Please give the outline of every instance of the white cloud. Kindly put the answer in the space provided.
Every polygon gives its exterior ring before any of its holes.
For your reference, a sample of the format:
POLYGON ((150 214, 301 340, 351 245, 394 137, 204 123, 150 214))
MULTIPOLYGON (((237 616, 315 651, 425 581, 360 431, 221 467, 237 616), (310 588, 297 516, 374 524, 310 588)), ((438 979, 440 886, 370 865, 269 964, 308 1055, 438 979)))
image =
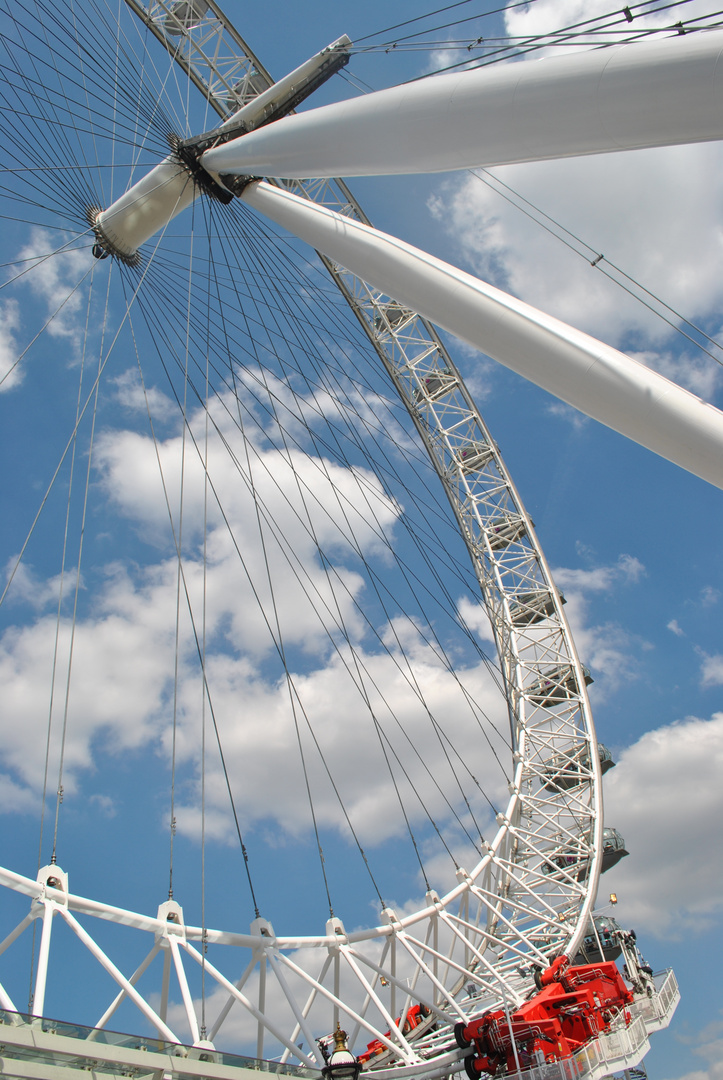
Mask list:
POLYGON ((706 687, 719 685, 723 685, 723 654, 709 655, 702 653, 703 657, 703 661, 701 667, 701 686, 706 687))
POLYGON ((161 391, 154 387, 144 386, 137 368, 130 368, 110 381, 116 387, 116 398, 121 405, 131 411, 140 413, 145 416, 149 410, 154 422, 166 421, 179 416, 178 404, 161 391))
POLYGON ((589 611, 589 594, 602 593, 633 585, 646 573, 644 565, 634 556, 622 553, 615 564, 587 569, 575 568, 558 568, 553 571, 553 578, 567 600, 565 611, 571 625, 576 646, 583 663, 591 668, 595 679, 594 694, 598 701, 622 683, 637 678, 639 671, 638 653, 651 647, 647 642, 633 635, 617 622, 591 623, 589 611))
POLYGON ((723 854, 720 825, 723 815, 723 713, 714 714, 709 721, 693 717, 647 733, 621 753, 617 766, 605 778, 605 822, 622 830, 630 855, 605 876, 603 889, 612 888, 619 896, 619 916, 626 925, 644 925, 649 933, 680 938, 708 930, 723 914, 723 854))
POLYGON ((684 636, 684 632, 682 628, 678 624, 677 620, 673 619, 667 625, 667 629, 668 629, 677 636, 684 636))
MULTIPOLYGON (((61 588, 66 599, 74 593, 77 577, 77 568, 68 568, 63 575, 59 574, 49 578, 41 578, 32 567, 23 562, 17 563, 17 556, 11 556, 6 565, 6 578, 13 574, 12 583, 8 592, 8 602, 22 601, 29 604, 39 612, 51 604, 57 607, 60 596, 61 588)), ((83 584, 81 576, 81 589, 83 584)))
MULTIPOLYGON (((500 179, 590 246, 583 258, 575 254, 476 176, 469 174, 444 182, 430 208, 444 218, 464 260, 480 275, 537 307, 616 346, 634 334, 651 342, 664 342, 671 328, 605 276, 609 262, 693 320, 719 308, 723 292, 717 272, 721 256, 723 209, 714 178, 723 161, 721 144, 699 144, 510 166, 492 171, 500 179), (691 212, 681 216, 673 211, 682 198, 691 212), (597 252, 606 256, 595 269, 589 265, 597 252)), ((717 365, 704 359, 687 363, 688 378, 703 389, 717 380, 717 365)), ((660 363, 672 372, 673 361, 665 354, 660 363)))
MULTIPOLYGON (((505 13, 505 25, 509 35, 526 37, 552 33, 563 28, 583 25, 589 28, 592 20, 604 17, 602 23, 606 30, 616 31, 625 39, 631 31, 638 31, 643 28, 669 27, 671 22, 670 9, 666 7, 657 12, 640 14, 640 5, 630 5, 635 19, 631 25, 625 20, 620 9, 616 12, 617 20, 612 19, 610 5, 604 0, 538 0, 533 4, 511 6, 505 13)), ((710 16, 710 4, 696 0, 686 6, 684 18, 688 21, 701 15, 710 16)), ((569 44, 566 40, 563 53, 568 54, 569 44)), ((612 36, 608 33, 605 38, 607 44, 612 36)), ((592 44, 588 39, 587 49, 592 44)))
POLYGON ((0 774, 0 813, 30 813, 37 812, 41 800, 30 790, 17 782, 7 774, 0 774))
MULTIPOLYGON (((465 761, 486 793, 501 804, 507 801, 506 779, 481 744, 477 719, 458 688, 457 678, 485 712, 504 730, 505 705, 489 681, 484 668, 457 671, 455 678, 445 672, 432 651, 419 646, 412 660, 413 687, 399 653, 374 654, 358 649, 354 662, 348 653, 309 673, 293 675, 294 691, 298 698, 296 712, 317 823, 349 833, 326 771, 327 765, 336 783, 342 783, 344 804, 358 836, 365 845, 403 835, 406 827, 389 776, 384 750, 391 764, 411 822, 425 826, 427 812, 443 826, 450 814, 443 792, 453 804, 457 801, 454 774, 444 763, 440 742, 425 710, 419 707, 418 687, 432 716, 458 747, 465 747, 465 761), (365 685, 364 695, 350 690, 348 667, 358 668, 365 685), (369 696, 378 727, 373 722, 364 698, 369 696), (422 796, 423 809, 410 786, 422 796), (405 776, 396 760, 404 763, 405 776)), ((255 677, 252 670, 228 659, 215 658, 209 669, 215 709, 230 775, 246 777, 234 795, 243 820, 273 819, 289 836, 309 830, 310 816, 295 726, 289 711, 287 685, 271 685, 255 677), (270 790, 268 775, 275 776, 270 790)), ((219 812, 214 821, 230 836, 228 822, 221 824, 228 799, 219 766, 211 763, 207 784, 209 810, 219 812)), ((179 758, 196 752, 198 721, 190 709, 184 708, 184 724, 177 743, 179 758)), ((179 826, 194 833, 199 826, 196 801, 178 812, 179 826)), ((485 804, 474 787, 470 798, 478 816, 485 814, 485 804)), ((472 787, 458 759, 452 762, 468 790, 472 787)))
POLYGON ((19 384, 22 378, 22 371, 20 367, 16 366, 18 358, 18 348, 15 334, 20 325, 19 308, 17 301, 10 299, 0 304, 0 391, 6 391, 19 384))
POLYGON ((589 424, 589 418, 574 408, 561 401, 551 403, 547 407, 548 414, 566 421, 577 431, 581 430, 589 424))
MULTIPOLYGON (((204 476, 196 453, 187 445, 184 503, 184 577, 199 639, 205 596, 208 684, 230 774, 245 780, 232 786, 242 820, 295 835, 308 831, 310 818, 298 744, 301 739, 319 825, 349 833, 326 771, 325 761, 336 781, 343 775, 345 805, 365 844, 397 837, 405 829, 378 734, 413 822, 429 825, 415 790, 443 829, 452 817, 446 798, 456 805, 460 798, 451 766, 440 765, 440 739, 430 717, 461 746, 476 747, 456 763, 476 814, 483 819, 487 808, 465 765, 493 800, 507 802, 506 779, 478 735, 480 722, 497 729, 497 750, 505 752, 508 726, 505 704, 482 664, 462 665, 450 676, 426 626, 387 620, 371 626, 357 608, 366 587, 359 569, 363 560, 386 559, 400 509, 369 472, 291 453, 296 472, 277 452, 250 446, 265 542, 262 546, 247 468, 238 470, 215 434, 209 446, 209 472, 235 539, 214 503, 208 512, 206 575, 202 563, 204 476), (286 653, 292 675, 289 686, 275 665, 275 637, 286 653), (265 565, 275 581, 272 599, 265 565), (341 633, 342 622, 355 653, 341 633)), ((64 786, 72 794, 104 755, 146 747, 168 754, 172 710, 177 567, 169 553, 169 531, 153 441, 132 432, 118 431, 99 436, 95 458, 101 488, 128 519, 163 549, 161 559, 144 568, 110 565, 75 627, 64 786)), ((0 675, 5 708, 17 721, 0 732, 0 752, 30 793, 41 787, 56 625, 51 614, 7 631, 0 641, 0 675)), ((201 691, 195 643, 182 595, 176 755, 186 777, 177 810, 179 829, 195 835, 199 825, 197 779, 201 691)), ((215 747, 207 765, 207 834, 223 840, 230 838, 227 794, 215 747)), ((66 617, 60 622, 51 761, 57 763, 71 630, 66 617)), ((16 579, 20 597, 39 608, 57 598, 58 580, 43 581, 24 568, 16 579)), ((179 436, 157 443, 173 511, 179 502, 179 436)), ((238 432, 229 424, 224 437, 244 464, 238 432)))
POLYGON ((556 584, 562 588, 568 588, 572 591, 607 591, 617 584, 635 584, 645 573, 645 567, 636 557, 621 553, 616 564, 588 569, 556 568, 553 573, 556 584))
POLYGON ((675 1080, 723 1080, 723 1020, 716 1019, 705 1025, 701 1030, 689 1035, 678 1034, 679 1041, 689 1046, 692 1053, 705 1062, 707 1068, 693 1070, 675 1080))
POLYGON ((38 228, 32 230, 30 241, 23 247, 18 256, 19 260, 37 260, 32 274, 21 279, 44 304, 46 309, 47 331, 50 335, 69 339, 77 346, 84 326, 84 306, 86 302, 84 291, 76 287, 92 266, 92 259, 88 251, 72 250, 58 250, 58 237, 38 228))

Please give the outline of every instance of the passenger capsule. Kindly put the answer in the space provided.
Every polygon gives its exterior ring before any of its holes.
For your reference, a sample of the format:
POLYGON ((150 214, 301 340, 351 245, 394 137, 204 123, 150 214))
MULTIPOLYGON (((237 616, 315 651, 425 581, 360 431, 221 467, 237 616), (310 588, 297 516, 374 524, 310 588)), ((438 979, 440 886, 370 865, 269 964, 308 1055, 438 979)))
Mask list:
POLYGON ((447 394, 459 384, 456 377, 446 369, 419 377, 421 386, 414 391, 414 399, 418 402, 426 400, 435 401, 447 394))
POLYGON ((169 14, 165 18, 164 27, 168 35, 179 36, 186 31, 199 24, 206 14, 209 8, 208 0, 175 0, 168 7, 169 14))
MULTIPOLYGON (((543 785, 547 790, 554 791, 567 790, 578 785, 590 776, 590 763, 589 748, 586 744, 582 749, 572 750, 555 755, 545 762, 545 767, 543 785)), ((603 775, 616 765, 609 750, 604 744, 598 743, 598 756, 600 761, 601 771, 603 775)))
POLYGON ((242 106, 265 91, 269 86, 268 79, 252 67, 243 78, 234 84, 226 99, 226 107, 229 114, 235 113, 242 106))
POLYGON ((614 828, 605 828, 603 831, 603 847, 601 872, 605 872, 617 864, 621 859, 629 854, 625 846, 625 841, 621 834, 614 828))
MULTIPOLYGON (((525 695, 530 702, 543 706, 565 701, 577 696, 580 692, 575 671, 571 665, 558 665, 549 667, 542 671, 538 680, 525 689, 525 695)), ((582 667, 582 671, 585 685, 590 685, 594 682, 587 667, 582 667)))
MULTIPOLYGON (((541 868, 542 872, 552 877, 564 875, 568 875, 580 881, 586 877, 589 866, 589 859, 581 856, 580 851, 573 847, 559 851, 542 861, 541 868)), ((630 853, 626 850, 624 839, 616 829, 606 827, 603 831, 603 840, 600 872, 603 873, 610 869, 630 853)))
POLYGON ((493 457, 493 451, 489 444, 482 442, 475 442, 463 447, 455 452, 455 461, 464 474, 468 474, 474 472, 479 471, 485 467, 493 457))
POLYGON ((375 316, 374 323, 375 329, 379 332, 384 332, 387 328, 394 330, 410 317, 414 313, 394 302, 386 304, 381 311, 375 316))
POLYGON ((573 965, 597 963, 602 960, 609 961, 614 961, 622 954, 622 948, 616 932, 622 933, 622 929, 615 919, 608 916, 595 915, 592 921, 595 925, 589 924, 581 946, 572 961, 573 965), (602 956, 600 950, 602 946, 602 956))
POLYGON ((487 528, 486 533, 489 545, 492 550, 500 550, 520 539, 526 535, 526 525, 523 519, 518 515, 507 515, 507 516, 493 520, 487 528))
MULTIPOLYGON (((555 603, 553 595, 549 589, 539 588, 532 591, 519 594, 510 605, 510 612, 513 625, 520 627, 524 626, 533 625, 541 621, 555 611, 555 603)), ((565 598, 560 594, 560 603, 565 604, 565 598)))

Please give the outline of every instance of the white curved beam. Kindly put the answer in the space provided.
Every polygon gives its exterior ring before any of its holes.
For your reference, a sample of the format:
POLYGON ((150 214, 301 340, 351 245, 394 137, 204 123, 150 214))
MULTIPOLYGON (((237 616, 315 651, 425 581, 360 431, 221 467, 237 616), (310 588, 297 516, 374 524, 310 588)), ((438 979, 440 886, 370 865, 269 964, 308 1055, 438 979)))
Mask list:
POLYGON ((519 62, 433 77, 290 116, 205 153, 201 162, 210 172, 291 178, 423 173, 665 145, 723 139, 723 31, 712 31, 579 53, 568 57, 519 62))
POLYGON ((369 283, 581 411, 711 483, 723 489, 723 413, 644 365, 591 337, 409 244, 263 182, 250 184, 241 195, 244 201, 369 283))

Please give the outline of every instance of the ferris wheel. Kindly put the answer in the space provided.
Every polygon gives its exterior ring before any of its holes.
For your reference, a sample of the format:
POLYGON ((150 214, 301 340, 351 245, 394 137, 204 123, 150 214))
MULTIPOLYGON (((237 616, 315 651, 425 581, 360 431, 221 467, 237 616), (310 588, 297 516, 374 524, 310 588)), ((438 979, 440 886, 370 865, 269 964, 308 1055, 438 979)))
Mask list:
MULTIPOLYGON (((209 501, 226 524, 227 480, 213 455, 222 447, 247 494, 243 515, 254 516, 264 558, 253 575, 231 527, 224 543, 235 549, 244 604, 261 595, 250 633, 266 632, 279 659, 308 791, 308 747, 315 744, 346 831, 368 866, 364 831, 339 789, 342 774, 324 753, 298 662, 299 641, 284 624, 271 569, 316 607, 335 658, 364 702, 415 852, 435 841, 449 858, 438 887, 424 857, 419 859, 422 902, 393 905, 370 869, 379 918, 358 930, 331 903, 320 832, 315 833, 329 904, 316 932, 272 925, 252 892, 251 928, 191 925, 172 890, 151 915, 75 895, 59 848, 35 879, 0 870, 1 883, 32 902, 1 945, 8 959, 18 938, 40 927, 33 955, 31 1006, 25 1011, 4 987, 0 999, 5 1016, 45 1017, 54 927, 65 925, 116 987, 88 1030, 46 1032, 45 1052, 138 1065, 139 1049, 102 1036, 130 1001, 152 1033, 141 1053, 157 1051, 170 1075, 224 1076, 245 1063, 223 1055, 224 1025, 242 1012, 247 1057, 280 1054, 280 1067, 328 1068, 328 1033, 343 1025, 358 1059, 379 1075, 445 1076, 470 1066, 469 1041, 452 1033, 491 1009, 514 1015, 556 956, 577 954, 589 929, 600 872, 625 853, 622 838, 602 820, 602 775, 610 761, 596 740, 586 687, 591 679, 575 650, 564 608, 530 519, 496 445, 435 325, 443 326, 507 364, 544 368, 543 385, 719 486, 723 420, 716 410, 614 351, 372 228, 347 186, 334 176, 480 165, 478 144, 464 161, 469 119, 448 123, 449 97, 467 93, 467 82, 395 91, 292 116, 295 106, 348 61, 350 41, 341 37, 277 84, 214 2, 136 3, 117 15, 89 0, 67 22, 43 5, 14 8, 6 31, 15 59, 16 88, 6 96, 5 117, 21 182, 12 192, 38 226, 57 221, 58 244, 26 255, 31 273, 84 250, 74 289, 116 290, 118 309, 106 297, 96 370, 81 387, 58 470, 74 455, 82 422, 96 414, 99 385, 123 331, 141 372, 140 392, 153 422, 143 351, 156 349, 184 418, 175 449, 199 471, 185 511, 170 510, 170 439, 147 442, 158 461, 177 563, 177 606, 188 605, 201 672, 202 710, 216 741, 246 868, 250 865, 214 704, 214 668, 206 638, 206 561, 209 501), (412 423, 395 448, 429 485, 414 448, 423 444, 467 550, 500 661, 491 673, 501 689, 505 715, 490 735, 474 683, 459 679, 428 616, 416 626, 445 681, 476 722, 483 747, 454 742, 447 717, 424 694, 422 669, 401 648, 394 596, 368 555, 402 513, 388 473, 386 433, 404 414, 412 423), (427 721, 448 781, 437 781, 415 738, 396 744, 380 716, 388 706, 371 659, 345 627, 359 616, 352 579, 332 558, 342 540, 365 568, 396 639, 387 654, 427 721), (312 272, 299 285, 286 273, 293 254, 247 213, 247 205, 313 245, 359 325, 347 324, 312 272), (329 303, 342 361, 328 349, 331 379, 316 365, 299 393, 298 353, 321 351, 322 324, 308 322, 304 347, 286 354, 291 319, 305 318, 308 294, 329 303), (361 332, 399 398, 403 415, 363 370, 345 385, 346 341, 361 332), (364 438, 381 439, 376 458, 361 458, 341 476, 336 413, 351 413, 364 438), (90 921, 150 934, 149 945, 128 970, 90 921), (190 576, 198 567, 183 545, 199 490, 203 492, 203 601, 190 576), (325 573, 314 580, 286 539, 289 515, 301 524, 325 573), (427 152, 413 162, 402 134, 419 110, 434 124, 434 101, 442 102, 433 136, 413 143, 427 152), (274 325, 253 333, 272 276, 274 325), (363 541, 356 521, 363 495, 376 539, 363 541), (414 798, 437 806, 416 838, 414 798), (506 753, 486 792, 475 774, 506 753), (217 269, 220 246, 252 252, 217 269), (273 517, 274 490, 287 500, 278 525, 273 517), (312 412, 330 422, 327 434, 315 434, 312 412), (329 488, 320 495, 304 451, 329 488), (387 131, 375 109, 398 119, 387 131), (157 967, 159 991, 144 988, 157 967), (335 522, 320 540, 322 516, 335 522), (301 303, 281 308, 296 289, 301 303)), ((700 108, 706 71, 723 47, 715 34, 642 46, 640 56, 602 51, 555 69, 545 86, 558 127, 538 134, 547 157, 690 139, 692 113, 697 140, 722 137, 713 101, 700 108), (675 98, 692 79, 690 114, 680 110, 671 129, 669 102, 645 89, 653 71, 675 98), (578 123, 582 146, 565 111, 593 81, 604 88, 578 123), (620 111, 616 92, 626 99, 625 133, 605 131, 620 111), (589 119, 602 103, 609 109, 594 142, 589 119)), ((666 1024, 677 1000, 673 975, 644 985, 615 1041, 600 1042, 585 1071, 599 1077, 642 1058, 650 1031, 666 1024)), ((411 529, 431 580, 446 557, 434 502, 411 529)), ((515 160, 534 151, 492 144, 488 161, 515 160)), ((96 309, 89 298, 81 356, 95 333, 96 309)), ((540 94, 536 71, 529 87, 515 81, 514 100, 540 94)), ((413 570, 405 588, 418 595, 429 583, 413 570)), ((107 484, 121 476, 106 444, 107 484)), ((58 330, 67 296, 45 324, 58 330)), ((489 93, 505 99, 505 69, 489 93)), ((489 128, 508 127, 504 102, 489 128)), ((63 798, 62 771, 55 806, 55 837, 63 798)), ((315 831, 324 811, 309 795, 315 831)), ((482 91, 470 72, 470 102, 482 91)))

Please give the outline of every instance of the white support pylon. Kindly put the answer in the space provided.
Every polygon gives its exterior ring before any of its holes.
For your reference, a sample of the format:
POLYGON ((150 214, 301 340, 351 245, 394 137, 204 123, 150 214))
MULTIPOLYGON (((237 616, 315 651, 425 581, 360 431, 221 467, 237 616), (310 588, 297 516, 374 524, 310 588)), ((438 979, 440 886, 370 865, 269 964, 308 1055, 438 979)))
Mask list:
POLYGON ((718 487, 723 488, 723 412, 639 362, 457 268, 398 239, 263 182, 248 185, 240 196, 246 203, 366 281, 579 410, 718 487))
POLYGON ((427 78, 289 116, 204 153, 200 163, 211 172, 282 178, 326 177, 423 173, 723 139, 723 31, 706 31, 690 35, 575 53, 571 56, 502 64, 427 78))

